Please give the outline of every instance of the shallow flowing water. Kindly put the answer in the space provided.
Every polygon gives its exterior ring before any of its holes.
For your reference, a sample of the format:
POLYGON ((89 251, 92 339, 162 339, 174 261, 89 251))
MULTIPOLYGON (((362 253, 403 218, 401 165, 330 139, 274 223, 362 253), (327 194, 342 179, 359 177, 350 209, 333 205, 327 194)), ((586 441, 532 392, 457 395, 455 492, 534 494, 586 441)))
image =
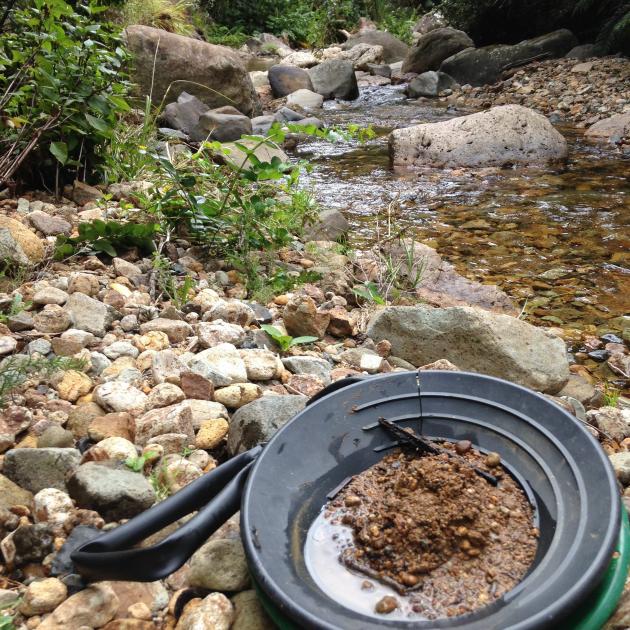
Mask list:
POLYGON ((353 226, 351 242, 357 246, 373 243, 377 233, 404 231, 433 246, 464 275, 487 284, 498 284, 525 312, 528 322, 598 333, 617 332, 630 325, 630 164, 614 148, 588 143, 579 130, 568 126, 559 128, 570 145, 570 159, 565 167, 490 169, 428 169, 414 173, 393 171, 389 165, 387 135, 392 129, 427 122, 433 122, 468 113, 406 101, 400 87, 365 88, 358 100, 351 103, 327 102, 322 118, 329 124, 371 124, 379 136, 365 145, 353 142, 331 145, 314 139, 299 146, 299 156, 309 159, 315 168, 306 179, 322 207, 343 210, 353 226))

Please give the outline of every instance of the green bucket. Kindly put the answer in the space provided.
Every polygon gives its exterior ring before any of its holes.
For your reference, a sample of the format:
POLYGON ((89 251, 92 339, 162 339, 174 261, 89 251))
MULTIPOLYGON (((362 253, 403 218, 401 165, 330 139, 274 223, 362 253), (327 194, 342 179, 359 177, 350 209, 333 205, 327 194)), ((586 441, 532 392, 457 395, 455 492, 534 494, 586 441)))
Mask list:
MULTIPOLYGON (((620 532, 614 556, 601 584, 597 589, 563 627, 563 630, 600 630, 615 610, 624 589, 630 564, 630 524, 627 511, 622 508, 622 520, 620 532)), ((259 597, 267 613, 279 630, 303 630, 290 620, 283 616, 276 606, 258 586, 254 584, 259 597)))

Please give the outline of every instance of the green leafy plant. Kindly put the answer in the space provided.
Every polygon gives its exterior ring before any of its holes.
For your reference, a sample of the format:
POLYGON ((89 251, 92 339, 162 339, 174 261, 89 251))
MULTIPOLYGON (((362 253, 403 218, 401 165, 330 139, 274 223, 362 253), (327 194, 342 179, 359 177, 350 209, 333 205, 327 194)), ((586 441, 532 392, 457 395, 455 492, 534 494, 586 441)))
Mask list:
POLYGON ((299 166, 284 162, 275 155, 267 162, 257 156, 257 150, 264 145, 277 146, 277 140, 285 134, 278 130, 273 138, 247 136, 235 144, 239 157, 231 157, 232 162, 224 165, 216 163, 216 156, 230 159, 221 143, 205 143, 201 150, 183 163, 175 165, 165 157, 155 155, 156 183, 153 193, 145 200, 145 207, 160 223, 180 232, 184 229, 194 241, 206 246, 214 255, 237 256, 244 261, 251 252, 285 246, 293 235, 301 230, 307 217, 292 212, 291 192, 299 178, 299 166))
POLYGON ((201 22, 195 22, 202 32, 206 41, 210 43, 238 48, 242 46, 248 39, 248 35, 244 32, 241 26, 231 27, 214 23, 208 25, 206 20, 201 22))
POLYGON ((133 247, 137 247, 144 253, 148 253, 156 249, 153 240, 159 230, 159 226, 154 223, 139 223, 95 220, 89 223, 81 223, 78 229, 79 233, 77 237, 58 236, 55 248, 55 259, 60 260, 78 253, 86 253, 90 252, 107 254, 112 257, 117 256, 119 251, 133 247))
POLYGON ((294 338, 292 336, 284 334, 281 330, 276 327, 271 325, 264 324, 260 326, 278 345, 282 351, 286 351, 292 347, 298 345, 309 344, 318 341, 318 337, 308 336, 302 336, 294 338))
POLYGON ((73 172, 75 176, 89 174, 94 167, 95 148, 110 141, 118 115, 130 110, 125 98, 129 87, 121 68, 128 58, 116 29, 97 20, 96 16, 105 9, 94 0, 72 4, 63 0, 34 0, 23 5, 15 5, 8 17, 11 27, 0 32, 0 106, 2 112, 0 140, 0 186, 8 184, 15 177, 43 177, 59 187, 60 174, 73 172))
POLYGON ((153 166, 153 161, 146 149, 149 145, 154 144, 156 137, 156 125, 159 109, 153 107, 149 96, 145 96, 144 107, 140 121, 137 120, 137 111, 120 117, 114 128, 111 141, 103 145, 98 151, 99 165, 99 172, 107 182, 131 181, 142 179, 149 174, 153 166))
POLYGON ((154 491, 158 501, 162 501, 170 496, 170 491, 163 479, 163 477, 166 473, 166 468, 163 464, 162 470, 156 469, 151 472, 148 479, 154 491))
POLYGON ((403 41, 409 44, 413 44, 413 36, 412 38, 413 29, 418 20, 419 16, 415 8, 406 7, 396 8, 390 6, 384 8, 380 17, 374 17, 377 21, 378 27, 389 32, 403 41))
POLYGON ((146 463, 156 456, 158 452, 152 451, 148 451, 136 457, 130 457, 125 460, 125 465, 133 471, 136 472, 141 472, 144 470, 146 463))
POLYGON ((352 290, 355 295, 365 300, 366 302, 379 305, 386 305, 386 300, 380 295, 377 284, 373 282, 366 282, 361 286, 355 286, 352 290))
POLYGON ((194 279, 188 275, 184 277, 182 283, 178 282, 177 277, 173 271, 170 261, 159 253, 155 253, 153 260, 153 269, 155 273, 157 285, 164 296, 167 296, 176 308, 180 309, 190 300, 190 293, 195 285, 194 279))
POLYGON ((17 630, 14 621, 17 613, 15 612, 22 599, 16 595, 16 599, 0 606, 0 630, 17 630))
POLYGON ((85 366, 85 361, 69 357, 42 358, 23 355, 6 357, 0 364, 0 409, 6 406, 8 397, 30 377, 37 376, 45 378, 60 370, 82 370, 85 366))
POLYGON ((321 130, 314 127, 284 126, 274 125, 266 136, 245 136, 230 149, 217 142, 205 142, 196 154, 175 164, 165 156, 153 154, 155 187, 144 203, 146 209, 157 218, 158 222, 180 232, 185 228, 187 236, 207 247, 212 254, 224 256, 235 256, 246 262, 252 252, 279 248, 287 245, 293 237, 300 234, 304 226, 315 218, 317 209, 314 203, 306 203, 304 192, 297 189, 301 170, 306 164, 284 162, 277 150, 290 132, 307 134, 330 141, 337 141, 354 137, 369 137, 374 132, 354 126, 344 129, 336 128, 321 130), (264 149, 267 154, 264 158, 259 151, 264 149))
POLYGON ((8 309, 6 313, 0 313, 0 323, 5 323, 12 317, 27 309, 31 306, 32 302, 25 302, 21 294, 16 293, 13 297, 8 309))
POLYGON ((603 396, 604 406, 617 407, 619 399, 621 395, 621 391, 616 387, 608 382, 603 383, 603 396))

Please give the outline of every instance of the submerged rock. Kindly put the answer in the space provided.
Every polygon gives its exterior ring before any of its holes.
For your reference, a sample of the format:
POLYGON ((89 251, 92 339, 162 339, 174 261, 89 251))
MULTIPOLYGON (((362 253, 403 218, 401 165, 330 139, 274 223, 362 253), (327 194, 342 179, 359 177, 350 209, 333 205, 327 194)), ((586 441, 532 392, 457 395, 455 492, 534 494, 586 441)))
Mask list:
POLYGON ((544 116, 530 109, 517 105, 506 105, 493 108, 487 111, 436 123, 430 123, 394 130, 389 137, 390 158, 394 166, 502 166, 508 164, 542 164, 565 160, 568 154, 567 142, 544 116))
POLYGON ((569 368, 564 341, 540 329, 509 315, 496 314, 470 307, 457 307, 437 309, 421 306, 417 307, 390 307, 380 311, 371 320, 368 329, 368 336, 376 341, 386 339, 391 342, 393 354, 418 366, 445 358, 463 370, 477 372, 506 379, 536 390, 553 394, 562 389, 569 377, 569 368))

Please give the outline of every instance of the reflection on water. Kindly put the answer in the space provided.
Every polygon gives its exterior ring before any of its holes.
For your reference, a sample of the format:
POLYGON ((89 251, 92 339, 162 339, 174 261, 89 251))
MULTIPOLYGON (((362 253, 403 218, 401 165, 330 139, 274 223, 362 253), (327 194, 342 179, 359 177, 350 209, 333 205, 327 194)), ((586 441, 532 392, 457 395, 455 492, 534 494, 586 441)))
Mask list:
POLYGON ((355 103, 327 103, 322 117, 330 124, 372 124, 380 137, 362 146, 355 143, 328 144, 314 140, 299 146, 299 156, 309 158, 316 168, 304 180, 312 187, 322 207, 344 210, 353 226, 352 236, 355 246, 372 242, 378 224, 384 226, 388 218, 397 227, 407 227, 416 237, 432 245, 463 274, 485 283, 497 284, 526 309, 528 320, 549 326, 560 326, 602 333, 630 326, 630 164, 611 148, 593 145, 584 140, 580 131, 570 127, 560 128, 570 144, 570 160, 566 167, 502 169, 429 169, 413 173, 394 172, 388 167, 387 134, 393 128, 446 119, 465 112, 407 102, 399 87, 365 89, 355 103))

